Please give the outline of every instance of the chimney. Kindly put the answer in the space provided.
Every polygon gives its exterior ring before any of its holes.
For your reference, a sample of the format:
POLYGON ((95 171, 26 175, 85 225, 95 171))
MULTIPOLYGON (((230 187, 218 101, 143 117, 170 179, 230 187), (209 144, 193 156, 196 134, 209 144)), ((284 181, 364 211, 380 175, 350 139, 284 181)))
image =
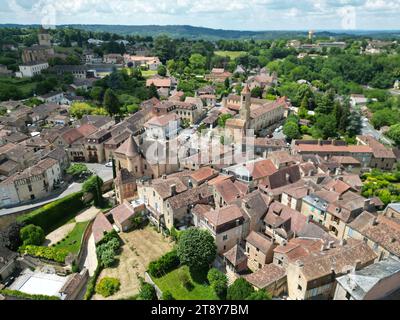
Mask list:
POLYGON ((170 191, 172 196, 176 195, 177 193, 176 188, 176 184, 172 184, 171 186, 170 184, 170 191))
POLYGON ((290 183, 290 174, 288 173, 286 173, 285 176, 287 182, 290 183))
POLYGON ((369 199, 367 199, 364 201, 364 205, 363 209, 364 211, 368 211, 371 204, 371 200, 369 199))
POLYGON ((263 151, 262 156, 262 157, 266 159, 267 157, 267 153, 268 155, 267 151, 263 151))
POLYGON ((163 180, 166 180, 167 179, 167 175, 165 174, 163 174, 162 177, 163 180))
POLYGON ((371 225, 371 226, 375 226, 379 224, 378 223, 377 218, 373 218, 375 219, 372 219, 371 223, 370 221, 371 225))
POLYGON ((331 249, 332 249, 335 242, 336 241, 329 241, 328 245, 330 250, 331 249))
POLYGON ((322 244, 320 250, 322 253, 325 249, 325 245, 323 244, 322 244))

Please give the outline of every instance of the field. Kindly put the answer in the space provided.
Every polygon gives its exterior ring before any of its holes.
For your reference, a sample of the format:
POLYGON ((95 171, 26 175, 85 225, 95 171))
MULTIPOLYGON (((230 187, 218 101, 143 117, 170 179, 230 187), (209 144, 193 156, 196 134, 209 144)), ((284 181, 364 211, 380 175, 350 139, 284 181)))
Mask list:
POLYGON ((190 274, 189 270, 187 266, 183 266, 159 278, 153 278, 153 280, 157 285, 161 291, 170 291, 173 296, 176 300, 219 300, 215 294, 211 286, 206 283, 204 277, 199 277, 204 279, 194 281, 190 274), (182 277, 190 277, 193 287, 189 291, 182 283, 182 277))
POLYGON ((157 259, 172 249, 172 244, 160 234, 150 227, 147 227, 141 230, 137 230, 127 233, 121 233, 119 234, 123 242, 120 253, 117 257, 118 261, 115 267, 103 269, 98 278, 98 281, 105 277, 111 277, 118 278, 121 283, 120 290, 112 296, 105 298, 98 294, 93 295, 94 300, 106 300, 126 299, 139 293, 140 282, 137 276, 144 277, 144 273, 147 269, 150 262, 157 259))
POLYGON ((241 56, 246 54, 246 52, 242 51, 214 51, 215 55, 220 56, 226 57, 226 56, 230 57, 231 60, 233 60, 241 56))

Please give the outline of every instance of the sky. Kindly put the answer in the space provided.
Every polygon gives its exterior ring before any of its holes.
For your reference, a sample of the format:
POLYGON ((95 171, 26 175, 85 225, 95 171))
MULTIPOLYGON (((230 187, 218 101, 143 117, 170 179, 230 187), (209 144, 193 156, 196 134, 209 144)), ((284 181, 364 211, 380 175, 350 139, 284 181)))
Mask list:
POLYGON ((35 0, 0 0, 0 23, 41 24, 46 26, 64 24, 108 24, 131 25, 189 25, 232 30, 332 30, 400 30, 400 0, 300 0, 296 1, 284 0, 35 0))

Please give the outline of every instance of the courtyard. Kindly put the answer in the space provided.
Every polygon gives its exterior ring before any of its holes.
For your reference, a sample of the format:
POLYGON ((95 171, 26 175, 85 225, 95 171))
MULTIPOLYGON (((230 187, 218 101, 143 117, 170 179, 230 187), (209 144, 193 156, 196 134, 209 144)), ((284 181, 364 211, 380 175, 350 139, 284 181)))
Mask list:
POLYGON ((123 242, 120 253, 117 257, 118 261, 114 267, 104 269, 100 274, 98 281, 105 277, 111 277, 118 278, 121 283, 120 290, 112 296, 105 298, 98 294, 93 295, 93 300, 101 300, 105 299, 109 300, 124 299, 131 297, 139 293, 140 282, 138 276, 143 277, 146 270, 150 262, 157 259, 172 249, 173 243, 166 239, 159 233, 155 231, 152 227, 148 226, 143 229, 119 234, 123 242))

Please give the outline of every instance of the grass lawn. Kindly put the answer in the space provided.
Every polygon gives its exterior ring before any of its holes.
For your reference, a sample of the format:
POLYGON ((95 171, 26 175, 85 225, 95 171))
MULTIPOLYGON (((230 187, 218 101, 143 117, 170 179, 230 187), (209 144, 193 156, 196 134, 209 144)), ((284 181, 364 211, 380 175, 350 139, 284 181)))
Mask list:
POLYGON ((239 57, 246 54, 246 52, 242 51, 215 51, 214 54, 218 56, 226 57, 226 56, 230 57, 231 60, 233 60, 239 57))
POLYGON ((219 300, 215 294, 213 290, 210 285, 203 283, 206 281, 204 277, 199 277, 204 280, 198 280, 194 281, 190 274, 189 270, 187 266, 183 266, 159 278, 153 278, 153 280, 157 285, 161 291, 170 291, 173 296, 176 300, 219 300), (187 274, 192 281, 193 287, 190 291, 183 286, 181 279, 182 274, 187 274))
POLYGON ((157 74, 157 71, 149 70, 143 70, 141 71, 143 76, 143 77, 147 79, 148 78, 157 74))
POLYGON ((60 243, 55 245, 54 247, 60 249, 65 249, 73 253, 78 253, 80 249, 82 237, 87 225, 89 224, 89 220, 85 222, 81 222, 76 224, 74 228, 60 243))

